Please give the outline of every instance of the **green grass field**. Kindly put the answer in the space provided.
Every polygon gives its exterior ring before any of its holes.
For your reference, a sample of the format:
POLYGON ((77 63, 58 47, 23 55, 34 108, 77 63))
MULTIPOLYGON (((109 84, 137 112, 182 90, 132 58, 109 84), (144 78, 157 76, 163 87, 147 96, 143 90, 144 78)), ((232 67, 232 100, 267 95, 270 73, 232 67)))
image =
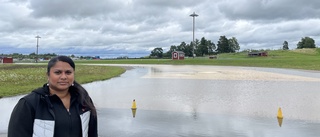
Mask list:
POLYGON ((281 50, 276 50, 268 51, 268 57, 251 57, 247 56, 247 52, 222 54, 217 55, 218 59, 209 59, 209 57, 184 58, 186 59, 184 60, 159 59, 131 59, 109 60, 80 60, 75 62, 79 63, 110 64, 160 64, 183 65, 208 65, 231 66, 243 66, 260 67, 283 68, 299 69, 312 70, 320 70, 320 49, 319 48, 315 49, 311 49, 291 50, 287 51, 281 50))
MULTIPOLYGON (((46 64, 39 64, 33 65, 6 64, 0 65, 0 98, 3 97, 29 93, 34 89, 41 86, 47 82, 46 69, 46 64)), ((109 66, 97 66, 81 65, 77 65, 75 75, 75 80, 82 84, 100 80, 105 80, 114 77, 118 76, 126 71, 124 68, 109 66)))

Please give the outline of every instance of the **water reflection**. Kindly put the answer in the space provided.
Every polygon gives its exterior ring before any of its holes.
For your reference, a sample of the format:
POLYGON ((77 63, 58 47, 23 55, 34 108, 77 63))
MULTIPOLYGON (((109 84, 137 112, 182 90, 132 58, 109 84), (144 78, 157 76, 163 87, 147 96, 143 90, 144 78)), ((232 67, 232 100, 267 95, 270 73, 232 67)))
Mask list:
POLYGON ((139 115, 133 119, 130 113, 130 109, 110 109, 101 109, 100 114, 105 116, 105 118, 99 120, 100 124, 99 126, 104 128, 100 132, 102 136, 123 137, 142 137, 140 136, 150 137, 154 136, 159 137, 209 137, 215 136, 230 137, 255 137, 259 136, 272 137, 282 137, 286 136, 295 137, 302 137, 306 136, 311 137, 317 137, 320 133, 318 130, 320 124, 315 124, 305 123, 305 121, 295 120, 286 120, 284 126, 279 127, 277 120, 275 118, 253 117, 249 117, 238 115, 219 115, 215 114, 199 113, 196 120, 188 113, 184 113, 171 111, 151 110, 139 110, 139 115))
MULTIPOLYGON (((303 71, 280 69, 236 67, 200 66, 140 65, 133 65, 134 69, 129 70, 120 77, 104 81, 99 81, 84 85, 93 99, 98 109, 99 121, 99 132, 100 136, 125 137, 158 136, 231 136, 244 136, 248 137, 265 136, 285 136, 298 137, 302 136, 315 137, 320 135, 320 114, 320 99, 319 85, 320 79, 320 73, 316 71, 303 71), (281 106, 285 120, 279 122, 276 118, 279 106, 281 106), (139 103, 135 115, 131 109, 133 98, 139 103)), ((4 124, 0 128, 4 131, 4 124)), ((4 120, 1 115, 1 122, 4 120)), ((1 104, 4 99, 0 99, 1 104)), ((3 117, 8 117, 6 113, 3 117)), ((9 105, 9 111, 12 106, 9 105)))
POLYGON ((1 106, 0 121, 0 137, 4 136, 6 135, 2 135, 2 134, 7 132, 7 128, 11 113, 13 109, 13 108, 18 101, 22 96, 17 96, 15 97, 1 98, 0 101, 1 106))
POLYGON ((103 125, 107 130, 103 130, 110 136, 139 136, 143 135, 148 136, 290 136, 319 135, 318 130, 312 130, 320 127, 319 121, 320 117, 318 108, 320 103, 318 99, 320 95, 317 91, 319 88, 320 76, 319 72, 311 72, 291 70, 276 69, 232 67, 190 66, 152 66, 148 67, 136 67, 136 69, 129 71, 121 77, 104 82, 98 82, 97 85, 90 85, 95 87, 93 95, 98 103, 100 108, 104 108, 101 112, 113 111, 112 114, 117 116, 108 116, 115 121, 110 125, 103 125), (130 106, 130 102, 134 97, 139 103, 139 112, 134 120, 130 119, 126 111, 130 106), (278 107, 283 107, 286 120, 279 129, 279 122, 277 118, 276 120, 278 107), (122 128, 124 123, 130 127, 141 127, 132 131, 126 128, 122 128), (113 129, 108 130, 112 125, 118 125, 119 129, 113 129), (100 85, 102 88, 95 88, 100 85), (181 121, 189 121, 185 123, 181 121))
POLYGON ((280 127, 282 126, 283 118, 281 118, 277 117, 278 123, 280 127))

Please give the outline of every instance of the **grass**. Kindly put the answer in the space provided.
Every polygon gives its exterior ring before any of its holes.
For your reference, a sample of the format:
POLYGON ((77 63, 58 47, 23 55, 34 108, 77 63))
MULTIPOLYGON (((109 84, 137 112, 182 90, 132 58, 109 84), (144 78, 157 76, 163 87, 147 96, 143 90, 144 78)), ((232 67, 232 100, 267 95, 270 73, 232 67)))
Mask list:
POLYGON ((318 48, 316 49, 310 49, 290 50, 284 51, 286 50, 274 50, 268 51, 268 57, 251 57, 247 56, 247 52, 221 54, 219 54, 217 59, 210 59, 207 57, 185 58, 184 60, 158 59, 130 59, 108 60, 80 60, 76 63, 83 63, 106 64, 160 64, 183 65, 208 65, 231 66, 238 66, 259 67, 282 68, 298 69, 313 70, 320 70, 320 49, 318 48))
MULTIPOLYGON (((47 82, 46 69, 46 64, 27 65, 17 64, 4 64, 0 66, 0 98, 8 96, 12 96, 16 95, 29 93, 29 92, 47 82)), ((99 80, 104 80, 109 79, 118 76, 126 71, 124 68, 111 66, 97 66, 81 65, 77 65, 75 73, 75 80, 82 84, 91 82, 99 80)))

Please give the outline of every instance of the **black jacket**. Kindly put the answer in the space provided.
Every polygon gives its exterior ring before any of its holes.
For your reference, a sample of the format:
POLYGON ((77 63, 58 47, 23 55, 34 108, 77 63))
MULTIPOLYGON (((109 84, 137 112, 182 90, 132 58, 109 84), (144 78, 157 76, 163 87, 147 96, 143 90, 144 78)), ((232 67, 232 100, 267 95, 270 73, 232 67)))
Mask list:
POLYGON ((21 98, 13 110, 9 123, 8 132, 8 137, 81 137, 97 137, 97 117, 92 115, 91 111, 83 106, 81 106, 78 100, 78 95, 74 88, 70 88, 69 92, 71 93, 70 109, 67 111, 59 97, 55 95, 49 96, 49 89, 45 84, 44 86, 33 91, 29 94, 21 98))

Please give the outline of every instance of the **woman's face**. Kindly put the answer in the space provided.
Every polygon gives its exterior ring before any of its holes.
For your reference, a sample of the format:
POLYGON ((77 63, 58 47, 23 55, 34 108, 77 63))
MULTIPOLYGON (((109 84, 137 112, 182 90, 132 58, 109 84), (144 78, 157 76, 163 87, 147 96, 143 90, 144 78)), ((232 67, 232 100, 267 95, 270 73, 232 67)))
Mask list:
POLYGON ((68 63, 60 61, 58 61, 54 66, 50 68, 50 71, 48 75, 48 80, 49 86, 51 90, 54 90, 54 92, 68 91, 69 87, 73 84, 74 80, 74 70, 68 63))

